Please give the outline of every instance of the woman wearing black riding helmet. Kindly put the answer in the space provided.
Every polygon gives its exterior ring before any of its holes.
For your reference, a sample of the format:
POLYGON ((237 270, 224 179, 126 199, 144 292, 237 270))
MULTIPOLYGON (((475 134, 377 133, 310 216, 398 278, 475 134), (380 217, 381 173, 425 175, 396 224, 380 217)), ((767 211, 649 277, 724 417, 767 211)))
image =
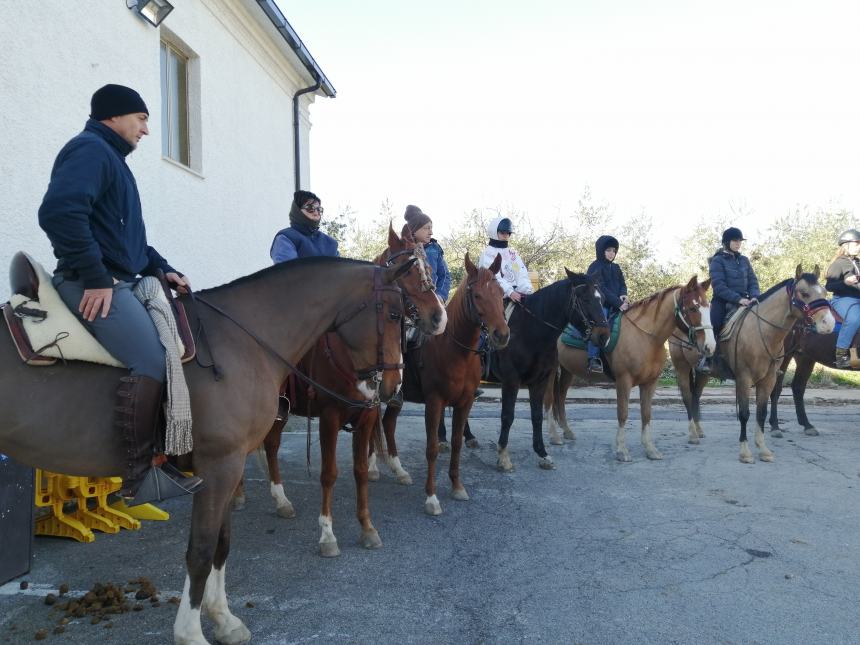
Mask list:
POLYGON ((856 229, 848 229, 841 234, 838 240, 839 248, 826 273, 826 289, 834 294, 831 305, 843 319, 836 343, 835 368, 844 369, 850 368, 849 350, 854 337, 860 327, 860 275, 860 264, 857 259, 860 252, 860 232, 856 229))

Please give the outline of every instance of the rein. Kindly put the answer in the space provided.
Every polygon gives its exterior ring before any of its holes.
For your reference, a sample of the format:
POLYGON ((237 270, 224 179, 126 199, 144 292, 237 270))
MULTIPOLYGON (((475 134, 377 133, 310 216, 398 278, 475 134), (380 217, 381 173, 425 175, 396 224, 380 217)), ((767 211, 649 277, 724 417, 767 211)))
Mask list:
MULTIPOLYGON (((262 348, 285 365, 301 380, 317 389, 351 407, 372 408, 379 404, 378 397, 368 400, 356 400, 345 397, 329 389, 298 369, 296 365, 284 357, 266 342, 223 309, 203 298, 192 295, 192 302, 205 305, 231 322, 249 336, 262 348)), ((377 357, 379 364, 356 372, 359 377, 363 374, 375 375, 378 384, 381 379, 378 372, 388 369, 403 369, 403 363, 387 364, 382 359, 382 330, 384 329, 382 291, 393 291, 400 292, 400 288, 395 285, 381 285, 381 271, 374 271, 374 289, 377 318, 377 332, 378 336, 377 357)), ((211 347, 206 336, 202 320, 198 318, 199 337, 206 342, 212 362, 209 366, 198 362, 201 367, 213 369, 216 380, 220 380, 221 370, 217 367, 211 347)), ((368 306, 365 301, 349 317, 333 326, 333 330, 351 320, 368 306)))
MULTIPOLYGON (((595 323, 589 319, 585 314, 579 301, 575 294, 577 290, 588 286, 584 284, 574 286, 571 282, 571 288, 567 306, 565 311, 568 320, 572 317, 571 313, 575 311, 580 317, 584 323, 586 328, 584 339, 589 340, 595 323)), ((564 332, 564 327, 559 327, 541 318, 521 302, 515 302, 515 304, 533 318, 554 330, 560 333, 564 332)))

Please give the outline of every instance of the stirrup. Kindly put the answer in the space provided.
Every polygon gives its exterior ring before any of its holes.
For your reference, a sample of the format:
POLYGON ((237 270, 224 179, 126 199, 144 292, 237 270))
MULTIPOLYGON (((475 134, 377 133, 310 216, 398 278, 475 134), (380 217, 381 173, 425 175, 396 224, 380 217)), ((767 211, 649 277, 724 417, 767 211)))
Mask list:
POLYGON ((595 357, 589 359, 588 364, 588 371, 592 373, 596 373, 600 374, 604 373, 602 362, 599 358, 595 357))
POLYGON ((695 372, 702 374, 710 374, 712 370, 711 367, 711 360, 707 357, 703 356, 695 366, 695 372))
POLYGON ((167 462, 159 466, 153 466, 148 470, 135 490, 126 492, 125 488, 119 493, 128 507, 160 501, 188 494, 193 494, 203 489, 203 481, 200 477, 186 475, 167 462))

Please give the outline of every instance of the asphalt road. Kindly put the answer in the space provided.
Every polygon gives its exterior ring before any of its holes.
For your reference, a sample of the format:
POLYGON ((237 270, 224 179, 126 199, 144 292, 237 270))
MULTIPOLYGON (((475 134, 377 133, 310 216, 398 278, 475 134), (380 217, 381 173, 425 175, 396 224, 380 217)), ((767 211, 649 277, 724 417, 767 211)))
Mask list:
MULTIPOLYGON (((512 642, 609 643, 857 643, 859 626, 860 506, 857 501, 860 442, 855 407, 814 407, 820 437, 806 437, 794 423, 785 438, 768 440, 777 461, 744 465, 738 462, 737 427, 730 404, 707 405, 704 410, 705 437, 699 446, 688 446, 686 417, 679 405, 656 407, 652 432, 665 460, 648 462, 639 441, 637 408, 627 430, 633 463, 616 462, 611 447, 615 427, 613 406, 573 403, 569 409, 579 440, 549 449, 558 469, 541 471, 532 452, 526 405, 520 402, 510 444, 515 471, 506 475, 495 470, 498 403, 479 402, 471 423, 483 446, 465 453, 462 470, 471 501, 458 502, 448 498, 447 457, 442 456, 439 489, 444 514, 431 518, 423 513, 424 440, 419 408, 407 406, 398 433, 402 461, 417 483, 402 487, 387 473, 370 489, 373 518, 385 546, 372 552, 358 546, 349 438, 342 434, 339 448, 341 477, 336 489, 335 528, 343 555, 330 560, 317 556, 318 454, 314 449, 310 476, 304 464, 304 434, 288 433, 282 451, 287 491, 299 514, 292 521, 276 517, 264 480, 252 459, 247 466, 248 507, 234 516, 233 545, 227 569, 227 590, 233 612, 245 620, 257 643, 508 643, 512 642)), ((116 616, 107 628, 77 619, 45 642, 169 643, 176 607, 164 601, 181 592, 190 503, 175 500, 163 505, 173 515, 170 522, 146 522, 141 531, 99 536, 89 546, 62 539, 37 538, 32 572, 0 588, 0 643, 31 642, 37 629, 57 625, 42 598, 64 582, 78 595, 97 582, 125 582, 146 574, 160 591, 162 605, 116 616)), ((212 624, 204 621, 204 632, 212 639, 212 624)))

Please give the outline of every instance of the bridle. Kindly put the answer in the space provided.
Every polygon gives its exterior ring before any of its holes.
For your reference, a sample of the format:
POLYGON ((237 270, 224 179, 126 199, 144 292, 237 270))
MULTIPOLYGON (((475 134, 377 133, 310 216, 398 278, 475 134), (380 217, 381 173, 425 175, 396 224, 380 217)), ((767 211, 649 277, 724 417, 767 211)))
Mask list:
MULTIPOLYGON (((681 290, 677 290, 673 295, 676 322, 679 330, 687 333, 687 342, 692 346, 697 346, 696 333, 700 331, 704 331, 713 328, 709 321, 705 322, 702 318, 701 325, 693 325, 689 319, 685 315, 685 309, 683 297, 679 300, 678 295, 681 290)), ((692 312, 699 312, 702 306, 697 302, 691 304, 687 311, 692 312)))
MULTIPOLYGON (((594 327, 598 326, 596 321, 593 320, 587 315, 581 302, 577 295, 577 290, 588 288, 588 284, 573 285, 571 280, 571 286, 565 313, 567 321, 571 321, 576 313, 582 321, 585 327, 585 331, 582 336, 586 341, 590 338, 594 327)), ((526 305, 521 302, 515 303, 528 314, 540 322, 560 333, 564 332, 564 329, 542 319, 529 309, 526 305)))
MULTIPOLYGON (((404 256, 415 259, 420 278, 420 288, 422 292, 435 292, 435 284, 427 268, 427 257, 422 245, 416 244, 413 248, 407 249, 403 249, 388 256, 385 262, 385 266, 389 267, 393 265, 395 259, 404 256)), ((402 297, 407 314, 411 320, 417 322, 419 318, 419 313, 418 308, 409 297, 408 293, 404 289, 402 297)))
MULTIPOLYGON (((472 323, 479 327, 483 333, 488 333, 488 329, 481 316, 474 301, 474 296, 472 288, 477 282, 477 278, 476 280, 469 282, 465 285, 466 294, 465 298, 466 304, 465 304, 467 319, 472 323)), ((454 336, 453 332, 449 333, 449 329, 446 328, 444 334, 453 341, 455 345, 470 352, 480 355, 486 354, 489 349, 474 349, 457 340, 454 336)), ((480 346, 480 338, 479 340, 479 348, 480 346)))

